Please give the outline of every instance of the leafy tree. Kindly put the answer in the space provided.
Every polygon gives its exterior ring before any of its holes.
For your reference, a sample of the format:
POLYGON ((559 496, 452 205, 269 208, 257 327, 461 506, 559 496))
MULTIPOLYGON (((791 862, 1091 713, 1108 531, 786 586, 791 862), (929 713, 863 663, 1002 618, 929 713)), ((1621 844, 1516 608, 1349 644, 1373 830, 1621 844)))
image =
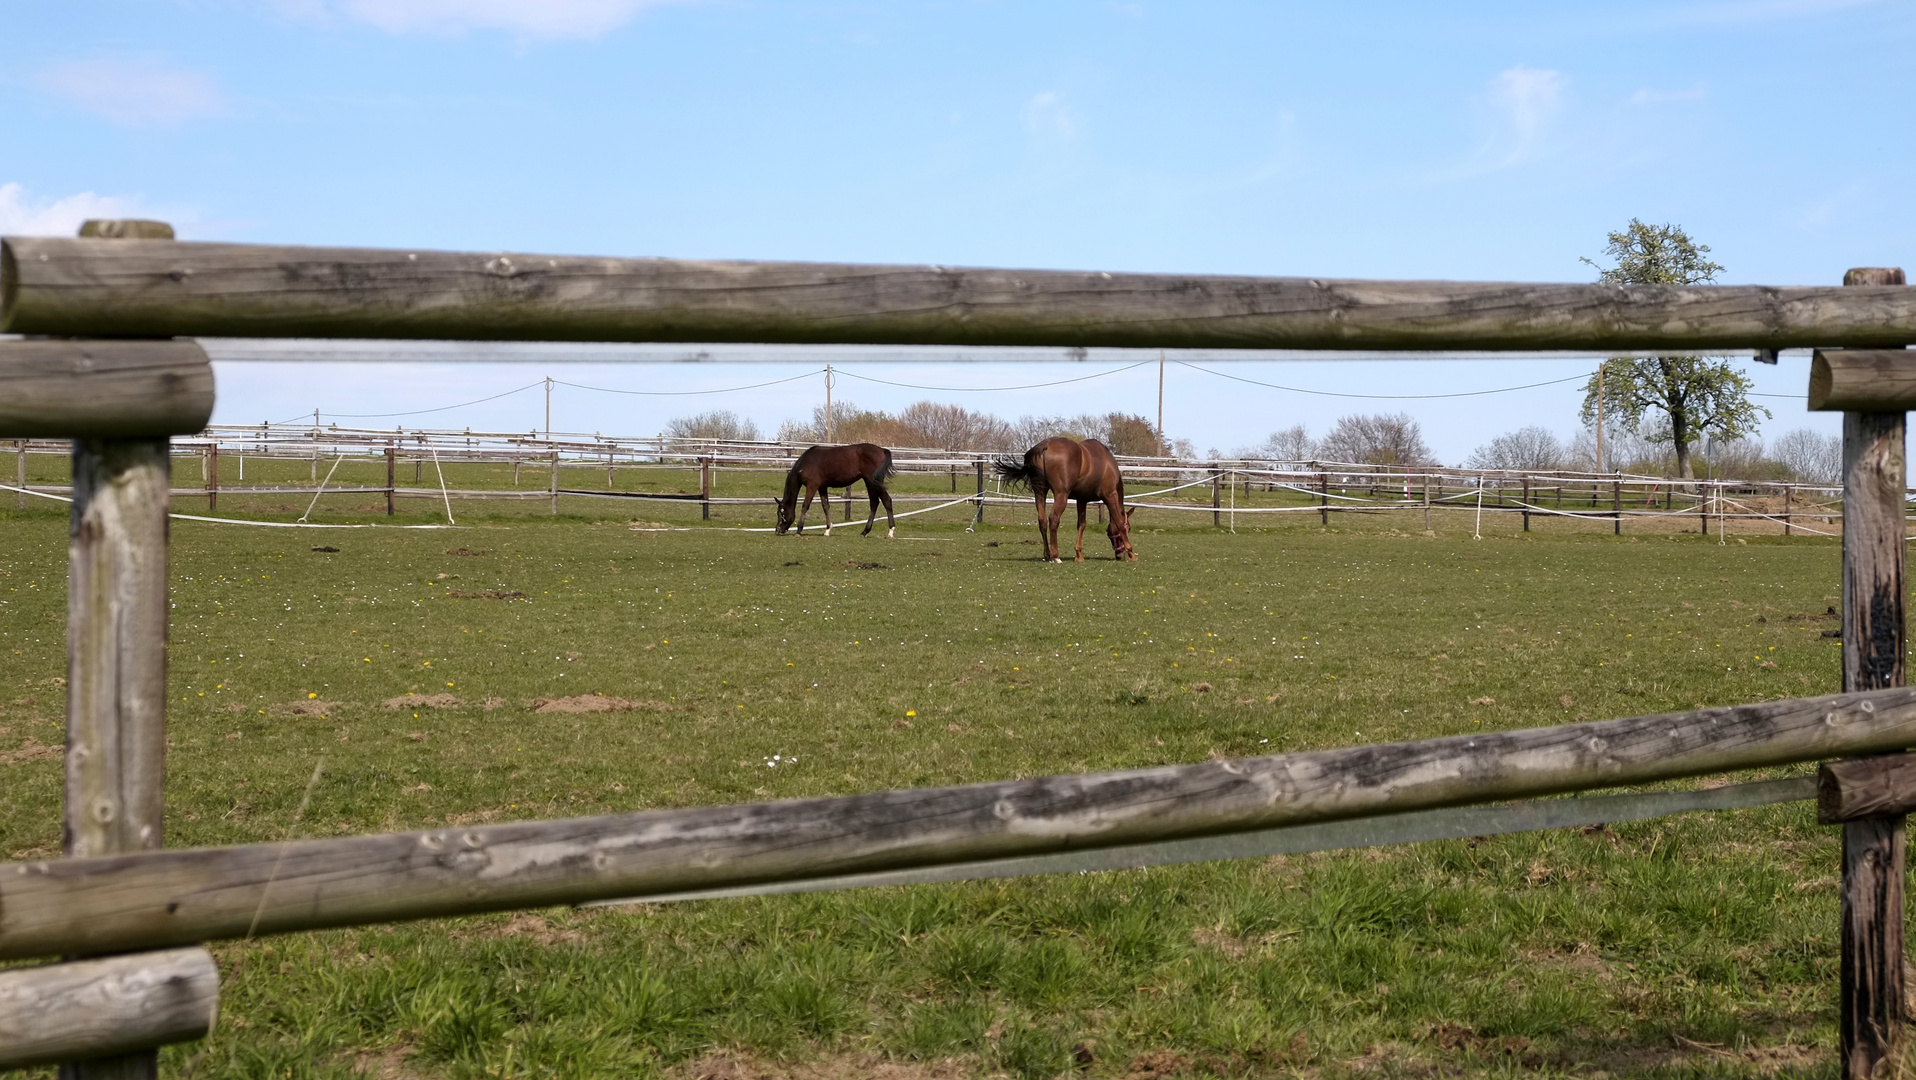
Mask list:
MULTIPOLYGON (((1695 478, 1690 449, 1709 432, 1725 442, 1755 434, 1760 416, 1767 418, 1772 414, 1747 400, 1752 382, 1722 357, 1662 356, 1649 358, 1613 357, 1601 365, 1601 378, 1593 376, 1586 385, 1581 416, 1586 424, 1596 423, 1600 395, 1606 422, 1636 426, 1649 417, 1646 433, 1653 441, 1671 443, 1681 478, 1695 478)), ((1651 226, 1633 218, 1624 231, 1609 233, 1607 251, 1615 265, 1598 269, 1601 282, 1623 285, 1692 285, 1712 282, 1725 268, 1707 258, 1710 249, 1691 240, 1679 226, 1651 226)))

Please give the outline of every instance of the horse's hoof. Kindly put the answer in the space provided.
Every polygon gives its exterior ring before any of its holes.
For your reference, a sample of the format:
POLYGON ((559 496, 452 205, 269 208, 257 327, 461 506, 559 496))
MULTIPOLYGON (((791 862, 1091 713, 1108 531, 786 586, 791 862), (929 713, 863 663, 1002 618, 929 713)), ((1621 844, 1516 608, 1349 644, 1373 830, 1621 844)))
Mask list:
POLYGON ((895 539, 895 528, 890 528, 892 529, 888 529, 887 535, 887 539, 895 539))

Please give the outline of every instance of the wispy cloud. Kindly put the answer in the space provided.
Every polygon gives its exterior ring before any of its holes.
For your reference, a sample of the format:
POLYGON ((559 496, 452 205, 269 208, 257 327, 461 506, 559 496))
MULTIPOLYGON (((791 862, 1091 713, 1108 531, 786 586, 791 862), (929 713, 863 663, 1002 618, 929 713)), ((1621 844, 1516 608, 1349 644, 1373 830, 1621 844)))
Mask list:
POLYGON ((1022 119, 1028 134, 1043 140, 1071 140, 1081 132, 1081 121, 1059 93, 1046 91, 1035 95, 1026 102, 1022 110, 1022 119))
POLYGON ((1639 89, 1629 99, 1629 104, 1640 106, 1667 103, 1702 100, 1709 96, 1709 90, 1706 84, 1700 82, 1686 89, 1674 90, 1661 90, 1650 88, 1639 89))
POLYGON ((41 90, 64 98, 88 111, 127 126, 171 125, 224 112, 226 103, 216 81, 201 72, 168 67, 151 59, 130 59, 97 59, 58 64, 42 69, 33 80, 41 90))
POLYGON ((1499 73, 1492 82, 1490 97, 1493 105, 1500 110, 1507 127, 1504 138, 1508 145, 1504 163, 1513 164, 1533 157, 1561 109, 1563 95, 1569 80, 1556 70, 1530 68, 1521 64, 1499 73))
POLYGON ((92 192, 85 192, 50 200, 34 199, 20 183, 0 184, 0 234, 22 236, 74 236, 82 222, 91 218, 120 218, 141 216, 142 200, 135 196, 102 196, 92 192))
POLYGON ((595 39, 628 23, 645 9, 691 0, 279 0, 280 11, 296 17, 323 20, 337 19, 365 23, 392 34, 454 35, 475 30, 495 30, 538 39, 595 39))

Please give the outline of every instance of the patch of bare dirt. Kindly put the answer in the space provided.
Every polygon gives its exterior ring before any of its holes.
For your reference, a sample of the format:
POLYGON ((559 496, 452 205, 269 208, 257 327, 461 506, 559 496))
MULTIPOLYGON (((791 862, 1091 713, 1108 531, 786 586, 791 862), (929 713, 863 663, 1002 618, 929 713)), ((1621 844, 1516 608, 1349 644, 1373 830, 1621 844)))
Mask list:
POLYGON ((447 591, 446 595, 453 598, 496 600, 503 600, 508 601, 528 598, 527 594, 519 591, 499 591, 495 590, 472 592, 462 590, 452 589, 447 591))
POLYGON ((351 1068, 354 1075, 372 1080, 430 1080, 429 1075, 410 1066, 409 1060, 414 1051, 410 1046, 401 1045, 377 1050, 361 1050, 354 1055, 351 1068))
POLYGON ((273 711, 276 715, 304 718, 326 718, 346 706, 344 702, 315 699, 308 699, 285 703, 274 707, 273 711))
POLYGON ((455 940, 483 938, 529 938, 544 946, 576 943, 584 940, 584 935, 575 929, 557 925, 544 915, 531 912, 519 912, 502 924, 456 929, 450 933, 455 940))
POLYGON ((25 738, 17 749, 6 751, 0 751, 0 766, 8 766, 35 761, 60 759, 63 755, 62 747, 44 744, 29 736, 25 738))
POLYGON ((843 564, 849 568, 865 570, 891 570, 892 568, 886 565, 876 562, 853 560, 848 560, 843 564))
POLYGON ((705 1056, 681 1066, 675 1073, 679 1080, 881 1080, 960 1080, 978 1075, 977 1063, 971 1058, 953 1058, 936 1061, 897 1061, 871 1053, 845 1054, 799 1062, 778 1062, 735 1051, 724 1051, 705 1056))
POLYGON ((384 708, 395 710, 407 708, 448 708, 461 706, 462 700, 455 695, 443 693, 427 695, 410 693, 385 700, 382 704, 384 708))
POLYGON ((466 557, 474 557, 483 556, 488 553, 484 550, 475 550, 463 546, 450 550, 446 553, 451 556, 466 557))
POLYGON ((541 698, 533 700, 529 706, 536 713, 565 713, 572 714, 638 710, 671 711, 677 707, 667 703, 655 701, 636 701, 600 694, 591 694, 556 698, 541 698))

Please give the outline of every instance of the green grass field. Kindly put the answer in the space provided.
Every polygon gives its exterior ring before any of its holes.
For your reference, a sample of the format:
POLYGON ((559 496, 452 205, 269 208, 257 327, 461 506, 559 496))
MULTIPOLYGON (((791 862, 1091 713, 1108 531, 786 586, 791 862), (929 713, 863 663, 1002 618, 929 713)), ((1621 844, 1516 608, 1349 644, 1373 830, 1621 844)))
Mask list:
MULTIPOLYGON (((1838 601, 1839 547, 1821 538, 1614 537, 1556 522, 1526 536, 1497 518, 1478 542, 1455 512, 1429 537, 1411 516, 1281 520, 1235 533, 1139 513, 1136 564, 1111 563, 1103 535, 1087 535, 1090 563, 1039 565, 1029 513, 997 508, 978 533, 917 518, 894 540, 733 532, 770 514, 729 508, 712 529, 634 530, 628 521, 685 522, 687 507, 569 500, 554 519, 543 503, 458 503, 459 531, 310 531, 175 522, 168 845, 193 846, 934 785, 1376 742, 1833 692, 1840 651, 1817 616, 1838 601), (620 701, 614 711, 562 711, 603 695, 620 701)), ((524 914, 303 935, 216 946, 225 975, 222 1027, 207 1044, 166 1051, 169 1075, 201 1077, 953 1077, 1342 1075, 1834 1075, 1837 835, 1798 805, 1597 829, 1190 867, 835 894, 524 914)), ((15 510, 0 509, 0 651, 11 659, 0 701, 0 851, 17 860, 58 853, 66 521, 62 508, 15 510)), ((385 521, 360 495, 314 519, 385 521)), ((433 521, 421 503, 406 503, 399 524, 433 521)))

